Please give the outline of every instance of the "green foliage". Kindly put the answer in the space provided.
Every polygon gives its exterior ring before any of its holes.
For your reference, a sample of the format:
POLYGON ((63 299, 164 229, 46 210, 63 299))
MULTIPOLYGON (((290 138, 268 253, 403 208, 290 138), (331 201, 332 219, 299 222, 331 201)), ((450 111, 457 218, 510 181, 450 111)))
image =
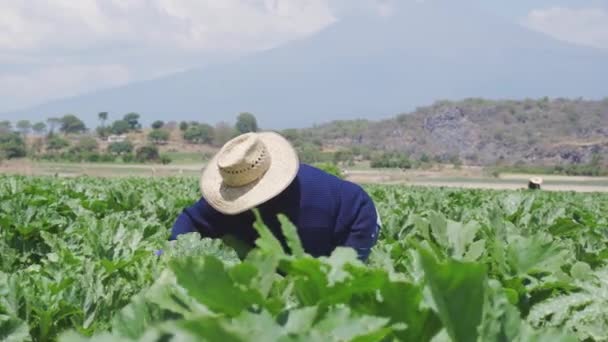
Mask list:
POLYGON ((186 121, 182 121, 181 123, 180 121, 179 127, 180 131, 184 132, 188 129, 189 125, 186 121))
POLYGON ((130 141, 126 140, 128 141, 118 142, 114 142, 108 145, 108 152, 109 152, 115 155, 125 155, 130 154, 133 150, 133 145, 130 141))
POLYGON ((60 131, 66 134, 70 134, 81 133, 85 132, 87 128, 82 120, 81 120, 76 116, 72 114, 68 114, 59 119, 60 125, 60 131))
POLYGON ((370 164, 372 168, 393 168, 410 169, 414 166, 412 162, 407 155, 401 153, 393 152, 391 153, 381 153, 373 157, 370 164))
POLYGON ((19 120, 16 126, 19 131, 24 135, 27 135, 30 131, 32 129, 32 125, 30 121, 28 120, 19 120))
POLYGON ((12 129, 12 124, 11 122, 7 120, 2 120, 4 121, 0 121, 0 133, 7 133, 11 131, 12 129))
POLYGON ((129 130, 133 131, 141 128, 141 124, 139 122, 140 115, 137 113, 132 112, 125 115, 124 114, 123 120, 127 122, 129 126, 129 130))
POLYGON ((172 161, 171 157, 170 157, 167 155, 160 155, 160 162, 164 165, 170 164, 172 161))
POLYGON ((154 121, 151 126, 154 129, 159 129, 163 128, 164 124, 164 122, 160 120, 156 120, 158 121, 154 121))
POLYGON ((139 147, 136 151, 136 155, 135 156, 137 160, 141 162, 156 161, 160 160, 160 157, 159 152, 157 147, 153 145, 147 145, 139 147))
POLYGON ((47 139, 46 145, 47 143, 47 149, 56 151, 59 150, 69 147, 70 145, 69 141, 59 136, 55 135, 47 139))
POLYGON ((98 119, 101 121, 102 125, 103 126, 104 126, 106 121, 107 121, 109 114, 108 112, 99 112, 98 115, 98 119))
POLYGON ((117 120, 112 123, 111 129, 111 133, 118 135, 124 134, 130 131, 131 127, 128 121, 124 120, 117 120))
POLYGON ((24 157, 26 154, 26 148, 25 143, 22 137, 18 133, 12 132, 0 132, 0 153, 2 157, 7 159, 24 157))
POLYGON ((97 151, 99 146, 97 141, 94 137, 88 136, 84 136, 79 139, 77 143, 73 146, 72 151, 78 153, 89 152, 93 152, 97 151))
POLYGON ((384 186, 366 186, 383 220, 382 234, 366 265, 358 260, 353 249, 338 248, 329 256, 313 258, 302 248, 295 226, 280 215, 285 247, 258 217, 253 227, 259 236, 254 246, 240 246, 238 241, 202 238, 195 233, 180 236, 177 241, 168 242, 169 228, 183 208, 199 199, 198 179, 170 178, 159 180, 140 178, 108 179, 0 176, 0 341, 70 341, 406 341, 606 341, 608 236, 604 233, 608 222, 608 195, 596 194, 469 190, 384 186), (165 252, 159 256, 153 252, 160 249, 165 252))
POLYGON ((47 127, 45 123, 43 122, 38 122, 34 124, 33 124, 32 128, 35 133, 39 135, 44 134, 46 130, 47 127))
POLYGON ((194 124, 190 124, 189 126, 183 134, 183 137, 187 142, 195 144, 209 144, 213 142, 214 136, 214 128, 207 124, 202 124, 196 123, 194 124))
POLYGON ((238 114, 236 125, 235 127, 237 131, 241 134, 249 132, 257 132, 258 128, 257 120, 253 114, 246 112, 238 114))
POLYGON ((170 134, 168 131, 160 129, 153 129, 148 135, 148 140, 155 144, 160 144, 165 143, 169 140, 170 134))

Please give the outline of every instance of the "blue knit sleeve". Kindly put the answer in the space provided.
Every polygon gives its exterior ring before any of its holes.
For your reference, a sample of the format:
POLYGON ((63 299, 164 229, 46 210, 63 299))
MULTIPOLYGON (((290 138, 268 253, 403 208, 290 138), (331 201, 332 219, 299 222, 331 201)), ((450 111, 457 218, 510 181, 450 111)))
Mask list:
POLYGON ((365 261, 367 260, 371 251, 372 247, 376 244, 380 228, 380 221, 373 201, 365 191, 359 186, 352 183, 346 183, 342 188, 342 192, 341 209, 346 212, 342 214, 343 218, 345 214, 349 215, 349 220, 347 236, 344 246, 353 248, 358 254, 360 260, 365 261))
POLYGON ((193 205, 183 210, 173 225, 171 235, 169 239, 174 241, 180 235, 195 232, 199 232, 204 237, 210 235, 207 221, 205 219, 205 211, 208 210, 207 205, 203 198, 193 205))

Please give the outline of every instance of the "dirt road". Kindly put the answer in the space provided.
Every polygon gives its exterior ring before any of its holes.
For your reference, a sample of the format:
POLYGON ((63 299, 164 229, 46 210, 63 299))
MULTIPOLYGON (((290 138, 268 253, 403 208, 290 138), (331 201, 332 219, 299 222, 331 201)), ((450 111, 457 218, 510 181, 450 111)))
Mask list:
MULTIPOLYGON (((526 187, 530 175, 520 174, 504 174, 497 178, 485 176, 481 168, 462 168, 464 169, 424 170, 347 170, 347 179, 360 184, 399 184, 425 186, 496 189, 521 189, 526 187)), ((148 177, 183 176, 194 177, 199 176, 204 165, 200 164, 168 165, 123 164, 79 163, 41 163, 24 160, 16 161, 11 160, 0 164, 0 173, 45 176, 54 175, 66 177, 88 176, 97 177, 129 177, 133 176, 148 177)), ((544 180, 543 189, 551 191, 608 192, 608 177, 578 177, 547 175, 542 176, 544 180)))

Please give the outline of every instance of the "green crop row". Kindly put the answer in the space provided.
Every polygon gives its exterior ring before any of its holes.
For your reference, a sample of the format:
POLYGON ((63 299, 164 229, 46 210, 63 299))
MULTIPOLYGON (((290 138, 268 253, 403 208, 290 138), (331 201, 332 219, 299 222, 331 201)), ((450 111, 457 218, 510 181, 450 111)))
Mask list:
POLYGON ((295 227, 283 218, 283 231, 289 242, 289 252, 285 251, 262 222, 257 222, 254 228, 260 233, 255 248, 246 254, 231 248, 229 241, 203 239, 192 233, 170 244, 167 240, 170 228, 181 210, 198 199, 196 179, 92 179, 32 178, 0 176, 0 341, 460 341, 608 341, 608 195, 596 194, 466 190, 385 186, 365 187, 376 201, 384 225, 379 242, 366 265, 358 261, 353 250, 339 248, 329 257, 311 258, 301 247, 295 227), (160 257, 154 253, 158 248, 166 251, 160 257))

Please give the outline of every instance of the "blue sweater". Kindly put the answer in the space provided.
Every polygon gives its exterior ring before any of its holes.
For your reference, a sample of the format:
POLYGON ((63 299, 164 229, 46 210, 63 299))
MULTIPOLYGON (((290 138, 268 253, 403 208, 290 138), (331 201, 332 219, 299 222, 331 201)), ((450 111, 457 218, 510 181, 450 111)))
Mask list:
MULTIPOLYGON (((361 260, 366 260, 372 247, 376 243, 380 227, 376 209, 371 199, 361 187, 353 183, 345 181, 311 166, 301 164, 295 180, 281 194, 257 207, 264 222, 288 251, 276 214, 285 214, 295 225, 305 251, 315 257, 329 255, 338 246, 352 247, 356 250, 361 260)), ((236 215, 225 215, 212 208, 202 197, 198 202, 184 210, 177 219, 172 230, 171 240, 184 233, 199 232, 202 237, 219 238, 227 233, 253 247, 258 236, 252 225, 255 219, 252 210, 236 215)))

